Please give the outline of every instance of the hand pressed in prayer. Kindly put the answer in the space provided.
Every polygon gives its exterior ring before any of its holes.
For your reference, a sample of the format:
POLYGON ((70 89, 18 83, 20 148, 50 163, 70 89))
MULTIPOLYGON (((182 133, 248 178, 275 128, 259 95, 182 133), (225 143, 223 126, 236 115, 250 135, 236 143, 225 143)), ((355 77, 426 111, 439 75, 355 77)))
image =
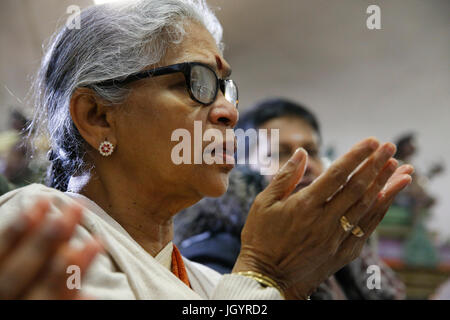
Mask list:
POLYGON ((411 182, 412 165, 404 165, 398 168, 398 162, 391 157, 395 154, 395 146, 388 142, 381 146, 375 138, 368 138, 355 145, 349 152, 337 160, 320 176, 310 185, 295 193, 291 194, 306 170, 307 154, 303 149, 297 150, 288 162, 280 170, 265 190, 258 195, 250 211, 242 233, 242 249, 232 272, 253 271, 272 277, 284 291, 286 298, 297 299, 306 299, 318 285, 346 264, 358 257, 366 240, 379 224, 396 195, 411 182), (344 215, 352 227, 346 230, 342 227, 341 219, 344 215), (358 236, 351 232, 357 226, 364 232, 358 236))

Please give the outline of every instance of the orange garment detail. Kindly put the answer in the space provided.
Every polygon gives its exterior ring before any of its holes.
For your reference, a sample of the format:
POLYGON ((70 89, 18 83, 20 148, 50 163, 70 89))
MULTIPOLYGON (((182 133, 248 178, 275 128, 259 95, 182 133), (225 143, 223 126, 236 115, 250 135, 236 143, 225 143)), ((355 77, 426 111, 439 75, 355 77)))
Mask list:
POLYGON ((186 269, 181 255, 179 251, 175 245, 173 245, 172 258, 171 270, 173 274, 177 277, 188 286, 191 288, 186 269))

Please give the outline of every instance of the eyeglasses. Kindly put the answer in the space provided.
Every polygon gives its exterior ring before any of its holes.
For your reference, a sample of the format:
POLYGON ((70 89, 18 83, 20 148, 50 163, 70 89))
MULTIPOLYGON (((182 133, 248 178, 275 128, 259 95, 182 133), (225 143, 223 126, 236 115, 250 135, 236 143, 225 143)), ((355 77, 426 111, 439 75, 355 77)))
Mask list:
POLYGON ((216 100, 219 87, 224 95, 225 99, 231 103, 237 108, 238 104, 238 89, 236 83, 230 79, 219 79, 213 69, 208 65, 198 62, 185 62, 144 71, 130 75, 123 79, 113 79, 100 82, 95 85, 101 86, 124 85, 141 79, 180 72, 184 74, 186 86, 190 96, 193 100, 203 105, 207 106, 211 104, 216 100))

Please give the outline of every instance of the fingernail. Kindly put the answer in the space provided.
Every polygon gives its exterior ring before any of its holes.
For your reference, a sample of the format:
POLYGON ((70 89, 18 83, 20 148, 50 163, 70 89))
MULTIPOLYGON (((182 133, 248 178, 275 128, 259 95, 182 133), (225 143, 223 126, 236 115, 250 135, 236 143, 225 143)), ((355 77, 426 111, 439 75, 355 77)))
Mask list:
POLYGON ((397 168, 398 164, 399 163, 395 160, 391 161, 390 161, 389 165, 389 169, 391 170, 395 170, 397 168))
POLYGON ((370 139, 368 146, 373 150, 375 150, 379 147, 379 143, 375 138, 371 138, 373 139, 370 139))
POLYGON ((383 151, 387 156, 392 156, 394 155, 396 151, 396 147, 393 144, 389 143, 385 145, 383 151))
POLYGON ((410 185, 411 184, 413 179, 412 178, 411 176, 408 177, 410 178, 407 185, 410 185))
POLYGON ((303 161, 304 157, 306 157, 308 154, 306 150, 302 148, 298 148, 294 153, 294 154, 290 159, 292 163, 297 164, 298 164, 303 161))

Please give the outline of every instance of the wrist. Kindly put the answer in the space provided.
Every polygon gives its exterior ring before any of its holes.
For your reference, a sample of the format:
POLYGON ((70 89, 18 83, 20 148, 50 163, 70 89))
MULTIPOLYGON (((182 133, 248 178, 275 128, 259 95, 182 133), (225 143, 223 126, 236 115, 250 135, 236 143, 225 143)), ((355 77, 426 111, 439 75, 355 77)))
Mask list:
POLYGON ((279 292, 283 299, 285 299, 285 295, 283 290, 280 287, 274 280, 269 277, 259 273, 252 271, 240 271, 242 272, 237 272, 238 275, 244 276, 252 279, 256 281, 262 286, 265 288, 270 287, 275 289, 279 292))
POLYGON ((274 287, 281 291, 282 296, 289 286, 287 282, 279 275, 277 268, 269 263, 266 263, 252 255, 248 255, 241 252, 233 268, 232 273, 235 274, 241 274, 245 273, 262 275, 264 277, 268 277, 274 283, 274 287))

